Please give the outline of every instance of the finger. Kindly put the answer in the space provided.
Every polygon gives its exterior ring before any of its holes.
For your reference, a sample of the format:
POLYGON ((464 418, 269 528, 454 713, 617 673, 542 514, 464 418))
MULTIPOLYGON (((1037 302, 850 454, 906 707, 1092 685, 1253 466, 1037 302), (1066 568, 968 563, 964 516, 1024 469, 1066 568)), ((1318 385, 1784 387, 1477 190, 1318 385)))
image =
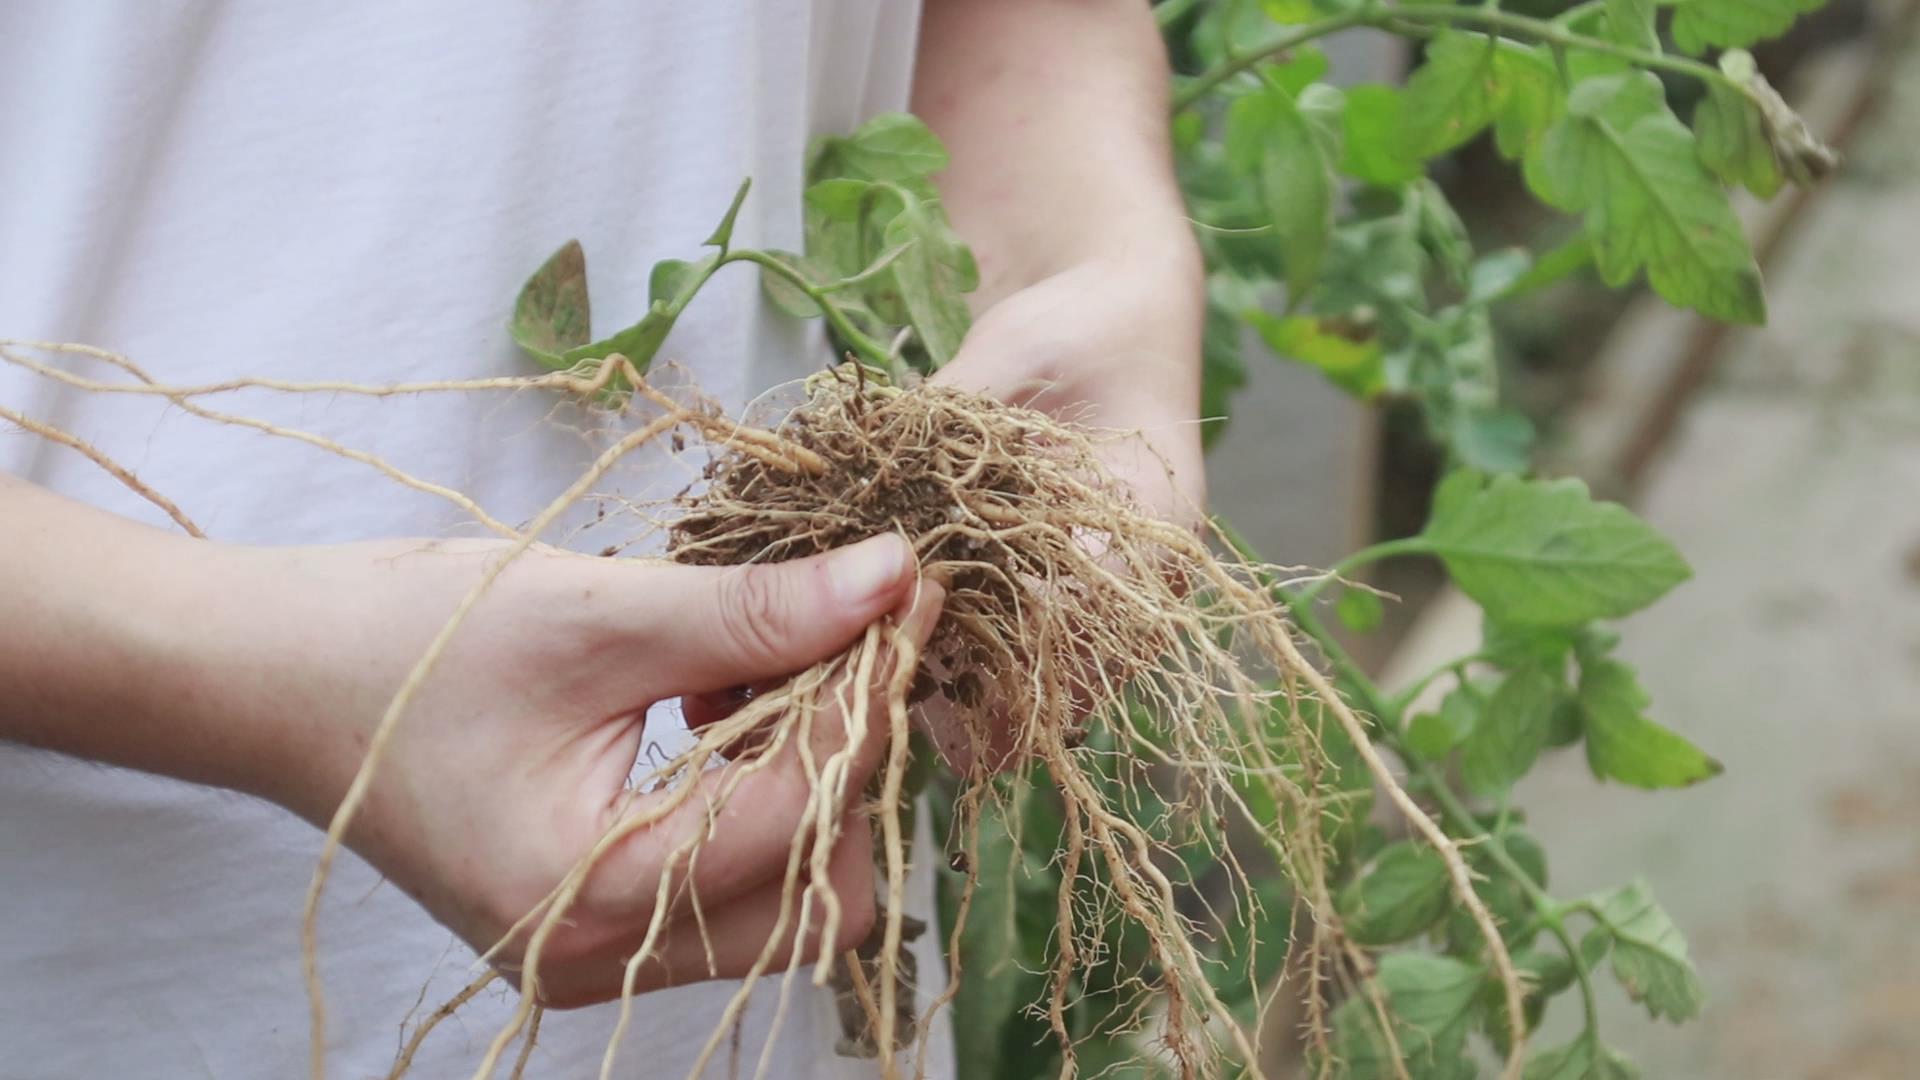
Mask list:
MULTIPOLYGON (((693 793, 662 819, 638 830, 608 853, 587 884, 586 904, 608 912, 630 912, 653 905, 658 876, 671 860, 679 860, 675 873, 683 871, 688 840, 700 836, 692 869, 692 884, 709 903, 723 903, 782 873, 794 845, 807 843, 801 824, 811 818, 815 788, 795 738, 770 757, 740 760, 702 774, 693 793)), ((897 660, 888 649, 874 663, 869 714, 859 719, 841 790, 856 798, 889 746, 887 692, 897 660)), ((923 649, 937 622, 944 589, 923 581, 895 615, 898 624, 917 652, 923 649)), ((838 708, 830 705, 813 716, 808 747, 816 771, 835 755, 847 752, 847 726, 838 708)), ((634 801, 627 813, 644 813, 676 795, 664 789, 634 801)), ((799 722, 789 715, 781 723, 799 722)))
MULTIPOLYGON (((827 880, 819 884, 802 921, 802 898, 809 884, 804 861, 790 896, 784 893, 784 871, 755 890, 720 904, 701 899, 701 917, 696 918, 689 903, 660 934, 652 956, 635 971, 634 991, 638 993, 712 979, 745 977, 766 958, 764 972, 774 973, 856 947, 868 936, 876 916, 875 882, 870 823, 864 814, 851 814, 830 857, 827 880), (823 941, 827 911, 825 893, 832 893, 840 910, 833 941, 823 941)), ((619 998, 628 958, 643 945, 648 926, 645 920, 579 957, 545 967, 540 980, 543 1001, 553 1008, 573 1008, 619 998)))
POLYGON ((668 692, 682 694, 713 691, 792 674, 847 648, 868 626, 901 603, 913 586, 916 565, 911 547, 898 535, 883 534, 822 555, 783 563, 725 567, 677 567, 657 580, 662 584, 650 601, 677 616, 663 623, 659 640, 651 642, 668 692))

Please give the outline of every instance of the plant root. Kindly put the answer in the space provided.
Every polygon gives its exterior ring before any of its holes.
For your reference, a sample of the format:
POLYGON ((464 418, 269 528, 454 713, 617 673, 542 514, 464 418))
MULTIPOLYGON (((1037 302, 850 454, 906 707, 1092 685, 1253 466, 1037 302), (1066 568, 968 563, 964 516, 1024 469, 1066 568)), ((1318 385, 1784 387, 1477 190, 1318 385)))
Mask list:
MULTIPOLYGON (((946 588, 944 611, 924 654, 888 619, 843 654, 758 693, 653 774, 666 796, 634 805, 502 942, 523 942, 519 1002, 472 1074, 488 1078, 524 1032, 513 1075, 524 1071, 541 1016, 540 956, 602 858, 618 843, 700 796, 711 819, 744 779, 785 756, 798 758, 814 795, 796 825, 782 883, 780 924, 721 1014, 694 1070, 698 1074, 719 1050, 763 976, 800 967, 809 941, 823 944, 812 981, 828 982, 844 899, 827 886, 826 861, 852 812, 873 816, 883 889, 877 954, 842 961, 888 1078, 927 1072, 926 1039, 914 1055, 901 1052, 954 997, 963 977, 962 934, 983 868, 981 832, 992 808, 1003 814, 1016 784, 1043 784, 1060 809, 1045 999, 1032 1003, 1059 1040, 1063 1077, 1077 1074, 1068 1018, 1080 981, 1100 968, 1131 994, 1136 1044, 1184 1079, 1220 1076, 1232 1059, 1259 1076, 1258 1025, 1235 1013, 1215 990, 1214 969, 1240 961, 1211 949, 1178 868, 1183 845, 1208 844, 1225 862, 1240 919, 1256 908, 1249 875, 1222 838, 1228 826, 1257 835, 1291 886, 1296 956, 1281 970, 1304 973, 1311 1043, 1326 1048, 1323 985, 1356 974, 1376 1013, 1386 1008, 1361 952, 1344 937, 1330 900, 1331 827, 1351 815, 1328 744, 1336 738, 1445 864, 1452 890, 1479 930, 1512 1023, 1509 1078, 1525 1054, 1524 986, 1457 845, 1405 790, 1369 739, 1368 726, 1300 650, 1270 568, 1214 553, 1212 539, 1148 515, 1099 464, 1103 436, 1022 408, 932 385, 894 387, 851 364, 806 380, 806 401, 782 421, 756 428, 661 393, 619 356, 574 371, 528 378, 368 386, 247 379, 169 388, 118 355, 78 346, 0 341, 0 359, 85 390, 156 395, 208 421, 245 426, 365 463, 390 479, 444 498, 513 542, 451 613, 387 706, 350 788, 333 817, 306 897, 301 948, 311 1007, 311 1076, 324 1076, 326 1013, 318 969, 317 915, 331 867, 397 727, 469 614, 505 569, 635 448, 690 432, 710 454, 703 480, 666 507, 669 558, 685 564, 736 565, 802 558, 889 531, 912 542, 923 574, 946 588), (522 529, 500 523, 462 494, 332 441, 208 408, 199 399, 241 389, 376 395, 547 389, 649 413, 522 529), (904 818, 915 707, 958 784, 949 850, 966 859, 946 984, 914 1022, 903 957, 908 857, 904 818), (120 368, 134 383, 87 379, 25 355, 32 350, 83 355, 120 368), (887 741, 867 791, 849 789, 854 755, 873 734, 887 741), (1143 944, 1118 965, 1107 943, 1122 926, 1143 944), (723 784, 691 781, 722 761, 732 765, 723 784), (1161 792, 1148 772, 1177 778, 1161 792), (1160 811, 1136 813, 1151 795, 1160 811)), ((691 889, 690 868, 711 830, 694 834, 669 854, 644 939, 627 961, 620 1030, 625 1029, 638 970, 657 956, 676 889, 691 889)), ((416 1027, 391 1076, 402 1076, 425 1035, 491 980, 489 974, 416 1027)), ((88 456, 165 510, 169 505, 95 453, 88 456)), ((30 420, 24 428, 87 454, 84 443, 30 420)), ((602 1064, 610 1077, 620 1039, 617 1031, 602 1064)))

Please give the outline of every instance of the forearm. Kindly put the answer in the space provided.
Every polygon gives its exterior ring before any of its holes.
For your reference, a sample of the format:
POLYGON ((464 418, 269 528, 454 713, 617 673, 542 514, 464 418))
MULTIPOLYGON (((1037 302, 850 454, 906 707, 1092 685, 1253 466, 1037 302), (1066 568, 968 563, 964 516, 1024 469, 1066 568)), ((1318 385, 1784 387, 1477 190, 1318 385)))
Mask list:
POLYGON ((983 281, 974 304, 983 311, 1008 294, 1089 259, 1115 259, 1165 292, 1168 303, 1198 304, 1200 263, 1171 164, 1168 129, 1169 74, 1163 47, 1146 0, 929 0, 925 9, 912 108, 946 142, 953 163, 937 180, 949 214, 980 260, 983 281))
POLYGON ((316 718, 299 707, 280 640, 297 631, 297 612, 270 612, 277 589, 270 554, 173 536, 60 497, 0 473, 0 738, 114 764, 284 799, 301 760, 311 764, 316 718))

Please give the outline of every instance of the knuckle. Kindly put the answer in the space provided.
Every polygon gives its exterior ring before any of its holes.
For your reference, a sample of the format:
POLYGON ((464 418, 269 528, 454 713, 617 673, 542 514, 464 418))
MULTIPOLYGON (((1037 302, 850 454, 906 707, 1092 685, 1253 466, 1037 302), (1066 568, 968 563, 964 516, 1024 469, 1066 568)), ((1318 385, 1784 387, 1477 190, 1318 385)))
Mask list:
POLYGON ((719 615, 723 633, 749 662, 762 665, 778 660, 783 628, 788 620, 790 604, 782 575, 772 567, 749 565, 725 576, 719 615))

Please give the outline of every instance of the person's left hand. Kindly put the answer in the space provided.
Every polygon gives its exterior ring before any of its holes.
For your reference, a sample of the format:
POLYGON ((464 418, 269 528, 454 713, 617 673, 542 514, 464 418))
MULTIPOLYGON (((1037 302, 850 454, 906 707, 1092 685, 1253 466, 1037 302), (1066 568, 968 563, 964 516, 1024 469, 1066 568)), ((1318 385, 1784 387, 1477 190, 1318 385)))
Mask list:
MULTIPOLYGON (((1204 296, 1199 270, 1174 269, 1191 265, 1181 249, 1152 272, 1141 271, 1136 260, 1086 260, 1007 295, 978 318, 954 359, 934 375, 932 381, 1034 408, 1066 421, 1112 433, 1098 445, 1102 461, 1114 476, 1130 486, 1144 511, 1191 528, 1204 514, 1205 482, 1198 411, 1204 296)), ((934 696, 921 704, 919 717, 955 770, 970 771, 973 742, 954 733, 960 720, 952 703, 934 696)), ((1005 718, 997 718, 985 753, 992 768, 1004 767, 1013 746, 1005 718)))
POLYGON ((979 317, 954 359, 931 380, 1033 408, 1082 426, 1111 430, 1115 436, 1100 447, 1104 464, 1133 489, 1144 510, 1187 526, 1198 522, 1206 502, 1199 410, 1200 352, 1204 314, 1203 285, 1198 272, 1188 270, 1189 251, 1137 252, 1132 259, 1088 259, 1007 295, 979 317), (1165 256, 1163 264, 1143 269, 1147 255, 1165 256))

